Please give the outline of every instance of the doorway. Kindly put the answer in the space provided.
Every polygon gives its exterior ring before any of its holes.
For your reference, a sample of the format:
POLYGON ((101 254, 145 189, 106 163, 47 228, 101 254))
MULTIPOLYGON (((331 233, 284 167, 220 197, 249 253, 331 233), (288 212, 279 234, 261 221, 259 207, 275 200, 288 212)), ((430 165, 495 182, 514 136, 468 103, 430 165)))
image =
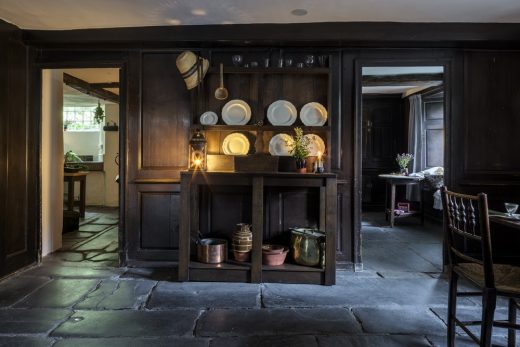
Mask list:
POLYGON ((443 270, 442 216, 439 189, 444 181, 445 159, 445 146, 446 102, 445 67, 441 65, 401 65, 396 62, 378 65, 368 64, 360 67, 359 100, 358 115, 360 136, 361 195, 361 243, 364 269, 376 272, 381 276, 430 276, 443 270), (406 167, 407 173, 398 164, 397 155, 406 158, 409 153, 413 158, 406 167))
POLYGON ((76 68, 72 69, 42 69, 41 136, 41 256, 50 255, 51 259, 74 263, 119 265, 119 231, 121 188, 119 157, 121 142, 119 137, 123 110, 120 106, 121 102, 120 84, 121 68, 76 68))

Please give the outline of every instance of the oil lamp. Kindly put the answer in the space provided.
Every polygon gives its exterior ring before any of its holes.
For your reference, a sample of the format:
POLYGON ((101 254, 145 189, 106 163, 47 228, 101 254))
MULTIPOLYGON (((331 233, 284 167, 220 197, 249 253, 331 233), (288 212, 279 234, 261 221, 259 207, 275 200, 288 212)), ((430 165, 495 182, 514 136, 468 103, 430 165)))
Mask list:
POLYGON ((189 142, 189 170, 206 170, 207 160, 207 144, 206 140, 204 136, 200 131, 201 130, 196 130, 189 142))

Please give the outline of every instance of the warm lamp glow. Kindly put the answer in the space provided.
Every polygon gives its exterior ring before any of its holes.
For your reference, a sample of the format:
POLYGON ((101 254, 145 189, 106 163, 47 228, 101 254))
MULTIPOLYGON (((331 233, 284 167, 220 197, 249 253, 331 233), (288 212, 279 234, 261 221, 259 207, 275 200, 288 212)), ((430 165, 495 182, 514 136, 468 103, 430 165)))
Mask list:
POLYGON ((189 157, 188 159, 189 163, 188 170, 206 170, 207 146, 206 140, 202 133, 197 129, 195 133, 191 138, 189 144, 189 157))

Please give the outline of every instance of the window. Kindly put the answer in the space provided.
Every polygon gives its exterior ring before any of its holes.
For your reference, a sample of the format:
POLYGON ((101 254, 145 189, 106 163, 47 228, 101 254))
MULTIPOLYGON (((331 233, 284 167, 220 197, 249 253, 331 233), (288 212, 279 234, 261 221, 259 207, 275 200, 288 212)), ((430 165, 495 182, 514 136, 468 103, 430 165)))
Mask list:
MULTIPOLYGON (((80 131, 100 131, 103 124, 97 124, 94 119, 95 111, 96 106, 64 106, 63 111, 63 122, 65 130, 80 131)), ((104 110, 105 106, 101 105, 102 109, 104 110)))

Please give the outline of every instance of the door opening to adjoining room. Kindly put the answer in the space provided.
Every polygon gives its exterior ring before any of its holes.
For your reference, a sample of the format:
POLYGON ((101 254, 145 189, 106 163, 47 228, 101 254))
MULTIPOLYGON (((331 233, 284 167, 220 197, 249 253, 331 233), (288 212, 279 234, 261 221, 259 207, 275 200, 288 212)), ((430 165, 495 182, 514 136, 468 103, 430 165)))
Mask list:
POLYGON ((380 66, 363 66, 361 73, 361 105, 360 109, 361 143, 362 215, 361 228, 363 263, 365 269, 375 271, 382 276, 402 273, 417 272, 426 274, 441 272, 443 267, 442 216, 439 188, 444 182, 445 159, 445 82, 444 66, 420 66, 392 64, 380 66))
POLYGON ((73 69, 42 69, 41 138, 41 256, 51 255, 67 262, 80 262, 119 264, 118 246, 119 242, 118 230, 120 197, 119 162, 119 127, 120 121, 119 90, 120 68, 77 68, 73 69))

